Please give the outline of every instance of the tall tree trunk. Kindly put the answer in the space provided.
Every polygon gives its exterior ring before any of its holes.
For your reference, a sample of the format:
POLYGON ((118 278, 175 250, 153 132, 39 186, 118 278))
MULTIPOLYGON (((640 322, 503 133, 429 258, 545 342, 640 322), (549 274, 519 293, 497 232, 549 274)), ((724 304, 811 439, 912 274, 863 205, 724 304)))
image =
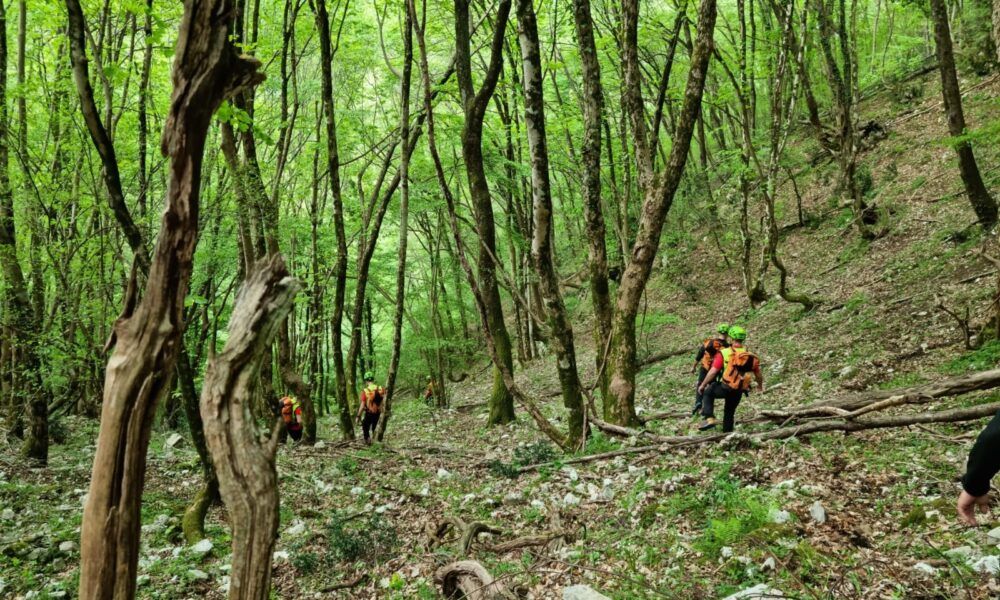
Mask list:
POLYGON ((46 464, 48 456, 48 396, 42 383, 36 336, 42 331, 32 308, 26 281, 17 256, 13 196, 9 175, 9 153, 10 141, 7 102, 7 76, 8 56, 6 8, 0 5, 0 267, 3 277, 3 293, 4 309, 0 329, 8 342, 9 372, 12 381, 10 407, 11 413, 20 413, 26 406, 29 414, 29 427, 21 451, 25 457, 46 464))
POLYGON ((279 422, 275 420, 273 433, 267 442, 260 443, 255 420, 251 413, 253 390, 262 358, 292 308, 299 283, 289 275, 280 254, 273 254, 257 264, 240 291, 230 320, 229 337, 221 354, 211 360, 206 372, 201 401, 201 414, 205 424, 206 439, 218 477, 221 494, 226 505, 232 530, 232 554, 229 596, 230 600, 266 600, 270 597, 272 556, 279 520, 277 474, 275 464, 279 422))
POLYGON ((400 141, 401 145, 400 182, 401 197, 400 201, 399 218, 398 265, 397 269, 393 326, 393 341, 382 413, 375 436, 378 441, 383 440, 388 422, 392 414, 392 408, 401 356, 405 294, 409 207, 410 125, 410 93, 413 57, 412 38, 413 22, 414 16, 408 3, 404 8, 405 13, 403 29, 404 49, 401 83, 401 94, 400 141))
POLYGON ((333 358, 335 393, 337 399, 340 425, 343 436, 347 439, 355 439, 355 434, 350 403, 346 386, 346 376, 342 340, 342 330, 347 272, 347 248, 340 174, 340 164, 333 90, 332 61, 335 50, 330 33, 329 19, 325 0, 315 0, 313 4, 319 37, 321 60, 322 99, 326 128, 327 172, 330 190, 333 197, 333 215, 336 240, 335 284, 331 322, 331 349, 333 358))
MULTIPOLYGON (((232 7, 230 0, 186 0, 180 26, 173 71, 174 90, 160 147, 169 161, 169 180, 159 239, 152 259, 145 294, 133 312, 127 311, 115 325, 118 343, 107 365, 101 423, 88 497, 84 509, 81 537, 80 597, 84 600, 105 599, 127 600, 134 597, 139 546, 141 496, 144 482, 147 450, 156 403, 169 390, 170 376, 180 344, 184 298, 187 294, 197 236, 202 157, 208 128, 220 102, 234 91, 263 79, 257 72, 260 62, 239 57, 229 40, 228 20, 217 17, 228 14, 232 7)), ((78 67, 83 43, 74 43, 78 67)), ((82 19, 73 19, 77 34, 82 35, 82 19)))
POLYGON ((583 202, 588 242, 588 264, 590 275, 590 289, 596 323, 594 334, 596 351, 595 358, 597 371, 600 375, 599 384, 606 414, 609 405, 608 378, 605 349, 610 339, 612 310, 608 272, 606 240, 606 229, 601 200, 601 124, 603 117, 603 93, 600 66, 596 48, 590 0, 574 0, 574 20, 583 73, 582 109, 584 125, 582 149, 583 173, 583 202))
MULTIPOLYGON (((513 373, 512 347, 504 318, 497 277, 495 221, 490 190, 485 171, 482 143, 483 124, 485 113, 495 88, 502 65, 502 43, 510 8, 510 0, 502 0, 498 8, 489 67, 479 90, 473 88, 470 48, 470 23, 469 0, 455 0, 456 72, 465 117, 462 130, 462 150, 479 240, 478 264, 478 277, 483 290, 490 330, 495 336, 498 358, 513 373)), ((501 366, 495 364, 493 385, 489 403, 489 425, 509 423, 515 419, 513 399, 501 373, 501 366)))
POLYGON ((715 0, 702 0, 699 9, 698 29, 692 51, 683 104, 679 116, 669 157, 662 173, 653 174, 641 99, 637 50, 638 0, 626 0, 623 4, 625 39, 623 53, 627 105, 630 112, 636 149, 640 188, 644 196, 642 211, 630 259, 622 277, 616 301, 612 327, 610 357, 611 376, 609 390, 615 399, 608 419, 617 424, 633 424, 637 422, 634 403, 635 394, 636 354, 635 321, 640 302, 651 272, 663 226, 681 179, 688 156, 694 128, 700 109, 713 43, 713 36, 717 13, 715 0))
POLYGON ((517 0, 518 33, 522 59, 524 105, 526 130, 531 158, 531 174, 534 222, 531 252, 536 272, 540 282, 539 288, 545 304, 546 314, 557 359, 557 371, 561 386, 564 405, 569 412, 568 444, 581 448, 585 439, 585 421, 583 397, 577 367, 573 332, 559 288, 559 280, 554 267, 555 256, 552 250, 553 233, 552 228, 553 215, 544 110, 543 85, 536 16, 532 0, 517 0))
POLYGON ((184 412, 190 428, 193 444, 199 456, 203 475, 203 486, 197 493, 191 505, 186 509, 182 521, 182 530, 187 544, 192 544, 206 537, 204 530, 205 519, 209 508, 220 499, 218 479, 206 443, 203 421, 200 413, 198 393, 194 386, 194 370, 187 353, 181 352, 178 357, 176 370, 178 375, 177 381, 180 388, 184 412))
MULTIPOLYGON (((942 84, 943 101, 947 117, 950 135, 954 137, 963 136, 966 132, 966 124, 962 105, 961 92, 956 69, 947 10, 944 0, 931 0, 931 12, 934 23, 934 29, 938 60, 942 84)), ((955 145, 962 180, 971 204, 980 224, 988 231, 997 223, 998 211, 996 202, 984 184, 974 155, 972 146, 966 139, 955 145)))
POLYGON ((149 88, 153 46, 152 18, 153 0, 147 0, 143 27, 144 37, 144 48, 140 79, 138 107, 138 200, 139 218, 145 220, 147 213, 147 202, 149 187, 149 180, 147 166, 148 112, 147 106, 150 94, 149 88))

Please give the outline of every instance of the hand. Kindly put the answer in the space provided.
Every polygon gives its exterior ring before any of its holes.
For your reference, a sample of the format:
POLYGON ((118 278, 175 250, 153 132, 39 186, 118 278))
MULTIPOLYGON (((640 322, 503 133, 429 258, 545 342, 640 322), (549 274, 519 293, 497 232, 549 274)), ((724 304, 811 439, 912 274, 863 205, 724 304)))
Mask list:
POLYGON ((960 495, 957 502, 957 512, 960 520, 966 524, 974 526, 977 524, 976 513, 977 506, 980 512, 985 513, 989 512, 988 499, 988 494, 981 496, 974 496, 963 490, 960 495))
POLYGON ((705 387, 706 386, 702 385, 697 388, 697 391, 699 395, 700 395, 704 393, 705 387))

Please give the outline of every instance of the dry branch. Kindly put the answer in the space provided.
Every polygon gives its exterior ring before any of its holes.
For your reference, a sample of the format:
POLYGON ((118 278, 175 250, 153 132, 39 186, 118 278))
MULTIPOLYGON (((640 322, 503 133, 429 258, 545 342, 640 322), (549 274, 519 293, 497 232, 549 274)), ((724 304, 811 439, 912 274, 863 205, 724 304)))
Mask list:
POLYGON ((910 403, 927 402, 941 398, 1000 387, 1000 368, 958 377, 950 378, 924 385, 892 390, 881 390, 863 393, 791 410, 765 410, 760 412, 763 416, 779 421, 820 416, 839 416, 856 411, 878 402, 896 397, 908 398, 910 403))

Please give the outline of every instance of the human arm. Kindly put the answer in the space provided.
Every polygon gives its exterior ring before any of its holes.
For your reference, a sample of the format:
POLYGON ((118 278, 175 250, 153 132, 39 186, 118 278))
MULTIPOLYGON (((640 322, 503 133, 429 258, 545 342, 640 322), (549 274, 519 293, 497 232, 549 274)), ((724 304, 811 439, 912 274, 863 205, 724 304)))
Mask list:
POLYGON ((959 517, 968 524, 972 525, 976 523, 975 509, 977 505, 981 511, 985 512, 990 486, 990 481, 1000 470, 1000 413, 998 413, 980 434, 972 448, 969 455, 966 472, 962 479, 963 490, 959 497, 957 506, 959 517))
POLYGON ((698 391, 699 394, 704 392, 705 388, 713 382, 722 369, 724 363, 722 353, 717 353, 713 359, 712 366, 699 386, 698 391))
POLYGON ((703 358, 706 351, 705 344, 701 344, 698 349, 696 355, 695 360, 691 368, 691 373, 695 373, 697 369, 703 358))

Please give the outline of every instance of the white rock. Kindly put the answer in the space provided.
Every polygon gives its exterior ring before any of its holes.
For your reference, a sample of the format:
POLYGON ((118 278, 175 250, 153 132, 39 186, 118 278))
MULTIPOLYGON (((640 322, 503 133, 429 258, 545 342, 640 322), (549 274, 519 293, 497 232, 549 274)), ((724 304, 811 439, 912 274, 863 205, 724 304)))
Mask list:
POLYGON ((166 440, 164 444, 165 448, 176 448, 180 446, 184 441, 184 437, 177 433, 172 433, 166 440))
POLYGON ((59 551, 63 553, 70 553, 76 550, 77 546, 75 542, 71 541, 63 541, 59 546, 59 551))
POLYGON ((610 598, 598 592, 587 585, 574 585, 563 589, 563 600, 611 600, 610 598))
POLYGON ((812 518, 816 523, 821 524, 825 523, 827 519, 827 514, 825 509, 821 503, 817 499, 810 507, 809 511, 812 518))
POLYGON ((275 551, 272 556, 273 562, 276 564, 281 564, 289 561, 290 557, 289 553, 286 551, 275 551))
POLYGON ((564 497, 562 502, 566 506, 576 506, 580 504, 581 498, 571 493, 567 493, 564 497))
POLYGON ((989 556, 985 556, 969 563, 970 567, 975 571, 979 573, 994 576, 1000 575, 1000 557, 993 555, 989 556))
POLYGON ((937 573, 937 569, 931 565, 925 562, 919 562, 913 565, 913 569, 919 572, 929 575, 934 575, 937 573))
POLYGON ((761 564, 761 570, 773 570, 777 567, 775 557, 769 557, 761 564))
POLYGON ((290 527, 286 530, 286 534, 291 537, 296 537, 301 535, 305 533, 306 529, 305 523, 301 521, 297 521, 290 527))
POLYGON ((791 519, 791 515, 788 511, 784 510, 772 509, 769 515, 771 522, 775 524, 783 524, 788 523, 791 519))
POLYGON ((728 546, 723 546, 720 550, 720 554, 722 558, 731 558, 733 555, 733 549, 728 546))
POLYGON ((390 508, 390 505, 386 504, 385 505, 381 505, 375 508, 375 512, 378 514, 383 514, 387 512, 390 508))
POLYGON ((856 376, 858 372, 858 368, 852 365, 848 365, 841 369, 838 376, 842 379, 847 379, 856 376))
POLYGON ((545 507, 545 503, 540 500, 536 499, 531 501, 530 505, 534 508, 539 509, 544 509, 545 507))
POLYGON ((10 508, 6 508, 1 514, 0 512, 0 517, 4 520, 13 520, 16 516, 14 511, 10 508))
POLYGON ((570 481, 575 482, 579 479, 579 475, 576 469, 569 467, 564 467, 563 470, 568 477, 570 481))
POLYGON ((504 498, 502 503, 512 505, 523 503, 524 499, 524 494, 518 491, 508 493, 504 498))
POLYGON ((359 487, 354 487, 350 490, 350 494, 356 496, 363 494, 365 491, 363 487, 357 486, 359 487))
POLYGON ((214 546, 210 539, 205 538, 190 546, 191 553, 197 556, 205 556, 212 550, 214 546))
POLYGON ((987 536, 992 543, 996 543, 1000 542, 1000 527, 997 527, 988 532, 987 536))
POLYGON ((965 558, 967 559, 973 556, 974 550, 970 546, 964 545, 966 546, 961 546, 948 550, 943 553, 950 558, 965 558))
POLYGON ((794 488, 797 484, 797 480, 793 479, 789 479, 780 482, 774 486, 777 489, 794 488))
POLYGON ((231 584, 231 577, 227 575, 224 575, 221 580, 221 583, 218 589, 222 594, 228 594, 230 590, 231 584))
POLYGON ((149 584, 151 579, 149 575, 139 575, 136 581, 137 587, 141 587, 149 584))
POLYGON ((444 468, 439 468, 436 475, 439 480, 447 480, 452 478, 452 474, 444 468))
POLYGON ((205 581, 209 579, 209 575, 205 572, 201 570, 197 569, 191 569, 186 572, 189 579, 197 581, 205 581))
POLYGON ((425 497, 429 496, 430 492, 430 488, 428 485, 424 485, 420 491, 419 494, 424 497, 425 497))
POLYGON ((750 600, 748 599, 758 600, 787 598, 781 591, 770 587, 766 584, 759 584, 745 589, 726 597, 724 600, 750 600))
POLYGON ((52 600, 61 600, 67 598, 68 596, 67 592, 60 590, 56 591, 52 591, 48 593, 48 598, 52 600))
POLYGON ((327 446, 326 445, 324 441, 318 441, 313 445, 314 449, 318 449, 319 450, 323 449, 327 446))
POLYGON ((464 503, 468 503, 476 499, 476 494, 472 493, 470 493, 463 496, 462 502, 464 503))

